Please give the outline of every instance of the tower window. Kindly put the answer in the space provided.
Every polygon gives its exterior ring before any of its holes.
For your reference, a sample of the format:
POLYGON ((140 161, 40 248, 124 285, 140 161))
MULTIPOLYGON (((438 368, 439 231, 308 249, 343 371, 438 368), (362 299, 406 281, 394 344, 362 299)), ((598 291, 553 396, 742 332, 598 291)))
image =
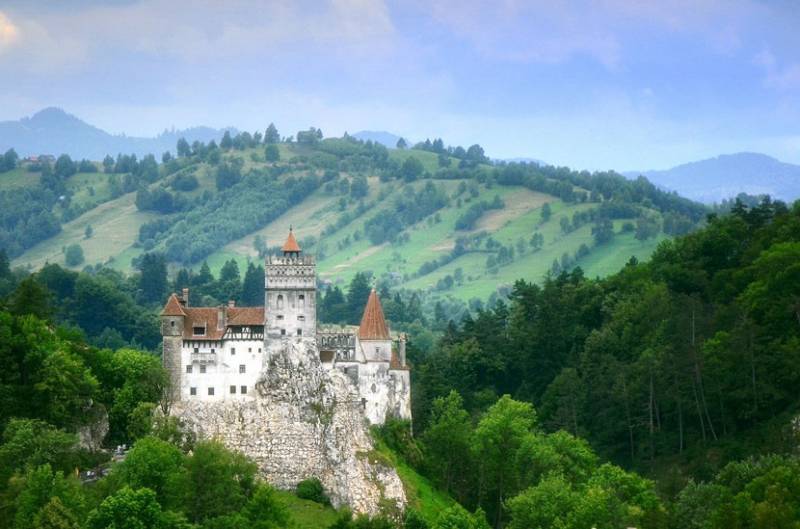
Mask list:
POLYGON ((246 371, 246 366, 244 365, 239 365, 239 373, 245 373, 246 371))
POLYGON ((283 295, 278 295, 277 300, 277 309, 282 309, 284 304, 284 300, 283 295))
POLYGON ((195 396, 197 393, 197 388, 195 387, 190 387, 190 395, 195 396))
POLYGON ((297 319, 300 321, 304 321, 305 320, 305 316, 303 315, 298 315, 297 319))
POLYGON ((302 329, 300 328, 297 329, 297 334, 298 336, 302 336, 302 329))
POLYGON ((283 320, 284 318, 284 316, 282 315, 277 315, 277 317, 275 317, 279 320, 283 320))
POLYGON ((240 388, 240 393, 242 394, 246 394, 247 392, 247 386, 243 385, 240 388))
POLYGON ((208 390, 208 394, 209 396, 213 396, 215 393, 214 389, 213 387, 209 387, 208 390))
POLYGON ((171 321, 170 323, 173 328, 175 327, 175 321, 171 321))
POLYGON ((199 348, 197 347, 196 346, 193 350, 193 351, 195 354, 199 353, 199 348))
POLYGON ((186 365, 186 373, 192 373, 192 365, 186 365))
POLYGON ((298 304, 299 308, 304 308, 305 304, 305 298, 303 294, 300 294, 298 297, 298 304))
POLYGON ((194 328, 193 326, 193 334, 199 336, 201 336, 205 334, 205 328, 203 327, 199 327, 195 326, 194 328))
POLYGON ((281 334, 283 337, 286 333, 286 330, 285 329, 281 329, 281 334))
POLYGON ((200 366, 200 373, 206 373, 206 365, 202 364, 200 366))
POLYGON ((236 387, 235 385, 231 385, 229 389, 230 394, 235 394, 236 392, 236 387))
POLYGON ((236 353, 236 351, 234 347, 231 347, 230 353, 232 354, 230 355, 235 355, 236 353))

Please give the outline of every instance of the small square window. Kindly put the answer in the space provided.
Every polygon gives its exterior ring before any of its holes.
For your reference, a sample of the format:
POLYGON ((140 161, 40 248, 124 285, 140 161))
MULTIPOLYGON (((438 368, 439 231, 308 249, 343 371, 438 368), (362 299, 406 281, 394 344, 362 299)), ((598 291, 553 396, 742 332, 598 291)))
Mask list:
POLYGON ((209 387, 208 390, 208 394, 209 396, 213 396, 215 394, 214 389, 213 387, 209 387))
POLYGON ((215 354, 215 349, 213 348, 211 348, 210 352, 213 354, 215 354))
POLYGON ((235 385, 231 385, 229 389, 230 390, 230 394, 235 394, 236 392, 236 387, 235 385))
POLYGON ((258 348, 258 353, 262 353, 262 348, 258 348))
POLYGON ((277 320, 283 320, 284 318, 284 316, 282 315, 277 315, 277 320))
POLYGON ((199 348, 197 347, 196 346, 193 350, 194 353, 197 354, 199 353, 199 348))
POLYGON ((195 387, 191 387, 190 390, 190 395, 194 396, 195 395, 197 394, 197 388, 195 387))
POLYGON ((193 327, 193 334, 199 336, 201 336, 205 334, 205 328, 203 327, 193 327))
POLYGON ((303 315, 298 315, 297 319, 300 321, 304 321, 305 320, 305 316, 303 315))
POLYGON ((232 347, 230 351, 231 353, 231 355, 235 355, 236 351, 234 347, 232 347))
POLYGON ((250 346, 248 349, 248 353, 252 353, 252 349, 250 346))
POLYGON ((302 336, 302 329, 298 328, 297 330, 297 334, 298 336, 302 336))
POLYGON ((245 373, 246 371, 246 366, 244 365, 239 365, 239 373, 245 373))
POLYGON ((286 333, 286 330, 285 329, 281 329, 281 334, 283 337, 286 333))
POLYGON ((170 323, 173 328, 175 327, 175 321, 171 321, 170 323))
POLYGON ((206 373, 206 365, 202 364, 200 366, 200 373, 206 373))
POLYGON ((186 373, 192 373, 192 365, 186 365, 186 373))
POLYGON ((240 393, 242 394, 246 394, 247 392, 247 386, 243 385, 240 388, 240 393))

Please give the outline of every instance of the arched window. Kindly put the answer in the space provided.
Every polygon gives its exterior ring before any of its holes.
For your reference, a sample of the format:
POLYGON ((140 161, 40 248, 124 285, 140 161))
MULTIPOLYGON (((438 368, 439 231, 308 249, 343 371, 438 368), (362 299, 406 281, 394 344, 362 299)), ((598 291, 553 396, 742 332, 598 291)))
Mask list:
POLYGON ((277 298, 277 309, 283 309, 284 302, 283 295, 278 295, 277 298))
POLYGON ((303 294, 300 294, 298 298, 298 304, 301 309, 305 307, 305 298, 303 294))

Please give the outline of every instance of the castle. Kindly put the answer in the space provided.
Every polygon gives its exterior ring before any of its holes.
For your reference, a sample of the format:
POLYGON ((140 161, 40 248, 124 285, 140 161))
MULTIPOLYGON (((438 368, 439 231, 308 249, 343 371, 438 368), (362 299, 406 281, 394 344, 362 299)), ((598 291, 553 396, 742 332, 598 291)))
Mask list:
POLYGON ((163 364, 170 376, 172 402, 227 403, 257 399, 259 395, 259 384, 265 384, 265 372, 279 353, 289 347, 304 345, 317 352, 320 364, 324 369, 341 371, 358 392, 364 417, 370 424, 380 425, 390 416, 411 420, 410 393, 410 372, 406 362, 404 334, 393 334, 386 323, 380 301, 374 288, 370 294, 359 326, 319 326, 316 315, 317 291, 316 265, 313 256, 303 254, 290 228, 281 256, 268 256, 265 263, 265 302, 263 307, 236 307, 233 301, 219 307, 190 307, 188 289, 170 296, 161 314, 161 331, 163 339, 163 364))

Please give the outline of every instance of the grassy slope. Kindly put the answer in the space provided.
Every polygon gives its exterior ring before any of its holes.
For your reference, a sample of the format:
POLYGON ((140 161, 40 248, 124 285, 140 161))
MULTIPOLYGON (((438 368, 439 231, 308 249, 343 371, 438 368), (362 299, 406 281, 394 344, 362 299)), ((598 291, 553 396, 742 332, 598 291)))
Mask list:
POLYGON ((309 500, 299 498, 290 492, 277 490, 276 494, 281 501, 287 506, 298 529, 324 529, 330 526, 336 520, 337 514, 335 510, 331 507, 322 505, 309 500))
MULTIPOLYGON (((560 234, 559 218, 592 205, 565 204, 556 198, 519 187, 479 186, 479 196, 472 198, 466 193, 456 196, 460 180, 433 181, 451 196, 449 205, 438 212, 439 223, 432 216, 408 228, 409 240, 403 244, 374 246, 367 239, 354 240, 367 219, 387 208, 405 185, 400 181, 382 182, 376 177, 369 177, 370 192, 364 201, 374 207, 333 233, 322 238, 323 230, 358 205, 352 201, 342 211, 338 194, 328 195, 321 189, 268 225, 226 245, 207 259, 216 274, 226 260, 236 258, 243 270, 248 261, 258 261, 253 243, 256 235, 260 235, 270 247, 281 244, 290 225, 294 227, 299 240, 313 235, 319 242, 312 252, 325 248, 324 257, 318 261, 320 276, 345 285, 356 272, 370 271, 378 275, 391 271, 401 282, 401 286, 417 289, 432 289, 442 278, 460 268, 466 279, 461 286, 439 293, 465 299, 484 298, 503 285, 510 285, 515 279, 539 280, 565 252, 573 256, 582 243, 592 248, 591 254, 578 262, 590 276, 604 275, 616 270, 632 256, 647 258, 661 239, 639 242, 629 234, 617 236, 613 243, 599 248, 592 247, 591 227, 585 226, 567 235, 560 234), (498 194, 507 205, 501 210, 491 210, 483 215, 472 232, 485 231, 505 246, 521 240, 526 241, 538 230, 545 238, 544 247, 535 253, 528 250, 509 264, 499 267, 494 275, 486 272, 487 253, 469 253, 421 277, 415 275, 422 264, 450 253, 457 237, 469 234, 454 230, 455 220, 477 201, 490 201, 498 194), (552 219, 543 225, 540 220, 540 207, 549 201, 553 212, 552 219)), ((100 204, 64 226, 62 233, 37 245, 15 260, 13 264, 38 268, 48 261, 63 263, 62 247, 74 243, 82 244, 87 264, 108 262, 115 268, 129 272, 131 259, 143 252, 135 243, 140 225, 158 215, 136 211, 133 193, 109 201, 108 178, 104 173, 76 174, 67 181, 75 204, 100 204), (89 223, 96 233, 90 240, 84 240, 84 230, 89 223)), ((184 195, 191 199, 207 192, 216 193, 213 168, 202 163, 181 170, 194 172, 200 187, 184 195)), ((0 189, 36 184, 40 175, 17 169, 0 176, 0 189)), ((390 150, 390 157, 400 163, 411 155, 419 158, 427 171, 434 171, 438 165, 437 155, 428 152, 390 150)), ((245 168, 264 166, 263 147, 225 155, 242 158, 245 168)), ((307 147, 280 145, 282 163, 311 152, 307 147)), ((412 184, 416 189, 426 184, 422 179, 412 184)))

